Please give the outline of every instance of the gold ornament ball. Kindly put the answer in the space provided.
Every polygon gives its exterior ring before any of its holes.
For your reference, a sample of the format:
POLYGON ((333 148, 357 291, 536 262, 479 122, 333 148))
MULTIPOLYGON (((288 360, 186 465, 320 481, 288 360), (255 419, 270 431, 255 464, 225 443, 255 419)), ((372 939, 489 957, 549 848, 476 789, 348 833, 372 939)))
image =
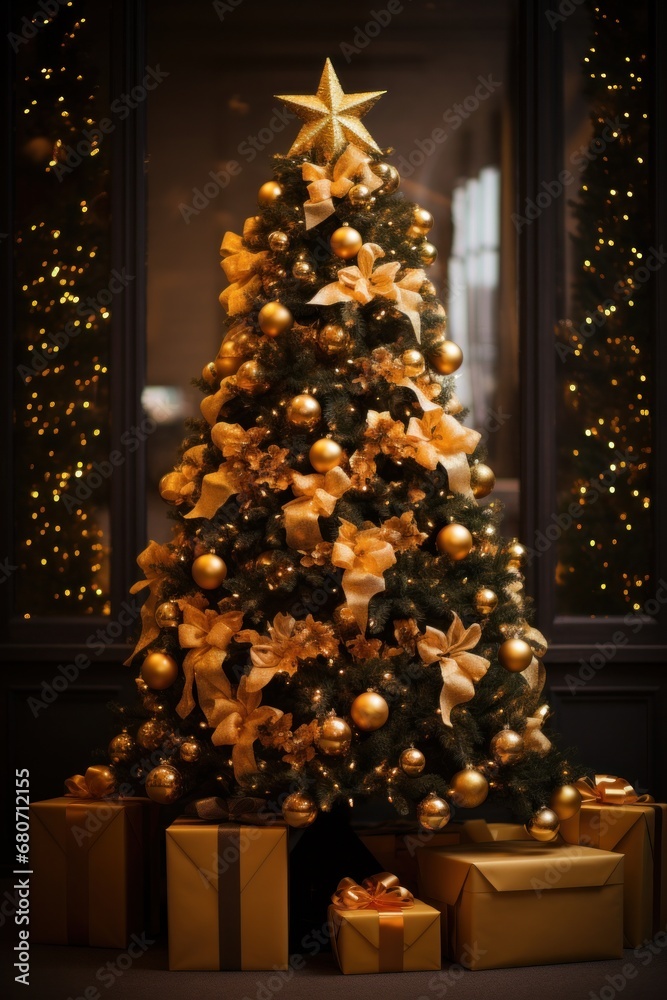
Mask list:
POLYGON ((428 357, 430 362, 439 374, 446 375, 452 374, 458 370, 462 363, 463 359, 463 354, 460 347, 452 341, 444 340, 435 346, 433 350, 429 352, 428 357))
POLYGON ((292 273, 293 277, 301 281, 309 281, 314 278, 314 270, 311 264, 306 261, 297 261, 292 268, 292 273))
POLYGON ((560 825, 558 816, 552 809, 544 807, 536 812, 531 819, 526 825, 526 829, 532 838, 540 842, 548 842, 554 840, 558 834, 560 825))
POLYGON ((473 546, 473 539, 469 530, 462 525, 457 523, 453 523, 445 526, 439 531, 436 540, 436 544, 437 548, 440 553, 449 555, 455 562, 464 559, 470 552, 473 546))
POLYGON ((288 249, 290 241, 288 235, 281 231, 277 230, 270 233, 268 237, 269 248, 275 252, 285 251, 288 249))
POLYGON ((453 775, 450 783, 449 796, 456 806, 464 808, 474 808, 482 804, 487 798, 489 787, 487 779, 480 771, 473 768, 466 768, 453 775))
POLYGON ((565 784, 556 789, 552 795, 550 801, 550 808, 556 815, 559 821, 564 821, 571 818, 581 809, 582 797, 576 786, 569 784, 565 784))
POLYGON ((156 608, 154 616, 156 624, 160 628, 175 628, 179 625, 181 617, 179 605, 174 601, 165 601, 156 608))
POLYGON ((288 404, 286 413, 288 421, 292 426, 309 430, 313 430, 320 420, 322 415, 321 406, 317 399, 311 395, 303 393, 293 397, 288 404))
POLYGON ((282 809, 283 817, 288 825, 295 828, 304 828, 309 826, 316 820, 318 813, 318 809, 314 801, 308 796, 301 792, 294 792, 287 796, 284 802, 282 809))
POLYGON ((169 729, 167 724, 156 719, 150 719, 140 725, 137 734, 137 743, 144 749, 151 750, 155 750, 159 748, 169 733, 169 729))
POLYGON ((401 354, 401 361, 404 366, 406 376, 410 378, 419 376, 424 373, 426 363, 423 355, 417 349, 408 349, 401 354))
POLYGON ((145 786, 146 793, 150 799, 162 805, 172 804, 180 798, 183 788, 183 784, 181 776, 177 769, 167 764, 161 764, 152 769, 146 777, 145 786))
POLYGON ((529 644, 523 640, 518 638, 511 638, 504 641, 500 646, 498 652, 498 657, 499 661, 504 668, 511 672, 520 672, 526 669, 531 663, 533 656, 533 652, 529 644))
POLYGON ((471 485, 474 496, 478 499, 486 497, 495 487, 495 475, 492 469, 488 465, 478 462, 472 466, 470 471, 471 485))
POLYGON ((413 210, 412 225, 420 231, 421 235, 426 235, 432 228, 434 224, 434 219, 431 213, 420 206, 416 205, 413 210))
POLYGON ((228 332, 223 341, 213 364, 219 378, 229 377, 237 372, 243 361, 250 357, 258 343, 256 335, 243 326, 237 325, 228 332))
POLYGON ((186 738, 181 744, 179 748, 179 754, 182 760, 187 763, 195 763, 200 759, 202 751, 201 744, 196 740, 192 738, 186 738))
POLYGON ((283 188, 278 182, 272 180, 264 183, 260 188, 258 192, 258 204, 262 207, 268 207, 280 198, 283 193, 283 188))
POLYGON ((380 192, 384 194, 392 194, 397 190, 400 184, 400 175, 398 170, 392 165, 385 163, 377 163, 372 165, 372 170, 382 181, 380 192))
POLYGON ((262 331, 265 335, 273 338, 285 332, 291 328, 293 324, 293 317, 290 311, 278 301, 273 301, 265 304, 260 310, 258 316, 258 323, 262 331))
POLYGON ((218 377, 217 369, 214 362, 208 362, 202 370, 202 378, 210 387, 214 384, 218 377))
POLYGON ((486 615, 490 615, 495 609, 498 603, 498 597, 492 589, 484 587, 479 589, 476 593, 474 598, 476 610, 481 614, 486 615))
POLYGON ((339 324, 333 323, 328 323, 319 332, 317 337, 318 345, 323 352, 330 356, 339 354, 349 346, 349 338, 347 332, 344 327, 339 324))
POLYGON ((213 590, 220 586, 227 576, 227 567, 223 559, 212 553, 208 553, 200 556, 195 559, 192 565, 191 574, 196 584, 204 590, 213 590))
POLYGON ((385 699, 378 692, 368 691, 357 696, 351 705, 350 714, 358 728, 369 732, 379 729, 386 723, 389 715, 389 708, 385 699))
POLYGON ((417 805, 417 817, 420 825, 423 829, 434 832, 438 831, 445 827, 450 820, 451 812, 449 805, 444 799, 434 794, 430 794, 417 805))
POLYGON ((150 689, 156 691, 165 690, 173 684, 178 675, 178 665, 172 657, 159 651, 153 651, 148 654, 141 665, 141 676, 150 689))
POLYGON ((336 466, 340 465, 343 458, 343 450, 335 441, 329 438, 321 438, 312 445, 309 452, 309 459, 311 464, 316 471, 320 473, 326 473, 336 466))
POLYGON ((108 746, 108 754, 109 758, 113 764, 123 764, 131 761, 136 751, 136 744, 134 738, 126 731, 124 731, 112 738, 108 746))
POLYGON ((356 207, 362 207, 369 203, 371 195, 371 191, 369 187, 361 182, 352 186, 348 192, 348 198, 351 204, 356 207))
POLYGON ((236 374, 236 383, 239 388, 254 395, 261 394, 269 389, 269 384, 258 362, 254 360, 244 361, 240 366, 236 374))
POLYGON ((524 752, 524 742, 522 736, 514 731, 507 729, 499 732, 491 739, 490 746, 492 755, 498 764, 510 765, 515 763, 520 760, 524 752))
POLYGON ((322 722, 316 742, 319 749, 324 753, 331 756, 341 756, 346 754, 350 747, 352 736, 351 729, 344 719, 337 717, 328 717, 322 722))
POLYGON ((408 748, 401 753, 399 760, 399 766, 404 773, 409 776, 418 776, 423 772, 426 762, 424 754, 416 748, 408 748))
POLYGON ((436 261, 438 253, 436 248, 431 242, 426 241, 419 247, 419 254, 421 263, 425 266, 431 266, 436 261))
POLYGON ((526 555, 525 547, 516 539, 513 539, 508 545, 506 549, 508 557, 508 566, 513 569, 520 570, 526 555))
POLYGON ((333 232, 330 238, 330 244, 332 252, 341 259, 349 259, 355 257, 361 248, 363 241, 360 233, 355 229, 349 226, 342 226, 333 232))
POLYGON ((180 495, 180 489, 183 483, 183 478, 181 474, 175 470, 166 474, 159 480, 158 489, 163 500, 168 503, 172 502, 178 504, 182 502, 180 495), (170 499, 175 494, 179 496, 177 500, 170 499))

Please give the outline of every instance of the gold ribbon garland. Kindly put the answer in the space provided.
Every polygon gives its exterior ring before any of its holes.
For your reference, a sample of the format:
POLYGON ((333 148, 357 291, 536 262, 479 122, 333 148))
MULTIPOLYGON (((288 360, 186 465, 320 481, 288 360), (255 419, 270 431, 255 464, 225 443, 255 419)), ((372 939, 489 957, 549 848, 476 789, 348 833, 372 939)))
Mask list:
POLYGON ((244 224, 243 237, 230 231, 225 233, 220 249, 223 258, 221 265, 230 284, 219 296, 219 300, 230 316, 250 311, 262 287, 261 279, 257 272, 268 257, 268 251, 252 252, 245 248, 244 239, 253 234, 257 226, 256 217, 250 217, 244 224))
POLYGON ((304 203, 304 207, 307 230, 316 226, 335 212, 333 198, 344 198, 357 180, 366 185, 371 192, 382 186, 382 180, 370 169, 370 159, 363 151, 353 144, 349 144, 333 165, 327 164, 321 165, 310 162, 303 163, 302 178, 309 182, 308 187, 309 199, 304 203))
POLYGON ((334 906, 339 909, 349 910, 372 909, 380 911, 401 910, 413 906, 415 902, 414 896, 408 889, 400 885, 398 877, 390 872, 383 872, 365 879, 360 885, 352 877, 346 877, 341 880, 331 898, 334 906))
POLYGON ((84 799, 100 799, 110 797, 116 791, 116 781, 110 776, 108 766, 93 766, 87 768, 85 775, 76 774, 65 780, 66 796, 84 799))
POLYGON ((286 540, 289 547, 303 552, 312 552, 323 539, 319 527, 318 520, 320 516, 328 517, 333 514, 337 502, 352 485, 348 475, 339 467, 335 467, 325 474, 304 475, 297 472, 293 473, 292 488, 296 498, 282 505, 285 518, 286 540))
POLYGON ((363 528, 359 529, 352 523, 341 518, 338 538, 334 544, 331 556, 332 564, 343 569, 342 585, 349 608, 362 633, 364 633, 368 622, 368 606, 372 597, 385 589, 384 572, 397 562, 391 543, 383 536, 381 528, 367 522, 363 528))
POLYGON ((468 651, 478 645, 481 635, 481 626, 476 622, 466 629, 458 615, 454 613, 453 620, 446 634, 435 628, 427 626, 424 635, 417 640, 417 649, 422 660, 426 665, 439 661, 441 668, 443 683, 440 699, 440 707, 443 723, 451 727, 451 712, 456 705, 472 700, 475 694, 474 682, 481 680, 489 668, 491 661, 468 651))
POLYGON ((210 725, 214 724, 211 720, 215 712, 215 706, 220 697, 227 698, 231 696, 231 685, 222 668, 230 641, 241 628, 243 616, 242 611, 232 611, 220 614, 210 609, 202 610, 190 603, 182 602, 183 622, 178 628, 179 645, 189 650, 183 662, 185 681, 183 692, 175 711, 183 719, 195 708, 193 685, 196 680, 198 701, 210 725))
POLYGON ((647 794, 639 795, 630 783, 623 778, 607 774, 596 774, 594 779, 583 777, 577 780, 575 784, 585 802, 599 802, 600 804, 623 805, 650 803, 655 801, 653 796, 647 794))

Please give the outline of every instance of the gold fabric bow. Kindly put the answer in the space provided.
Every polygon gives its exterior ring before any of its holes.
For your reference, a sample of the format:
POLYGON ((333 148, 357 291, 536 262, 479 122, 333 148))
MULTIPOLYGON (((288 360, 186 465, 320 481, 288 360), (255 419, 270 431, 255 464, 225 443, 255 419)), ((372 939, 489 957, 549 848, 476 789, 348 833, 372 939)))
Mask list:
POLYGON ((285 673, 290 676, 297 672, 299 660, 311 659, 321 655, 328 657, 335 656, 338 651, 338 642, 331 626, 316 621, 309 614, 304 621, 296 621, 291 615, 278 613, 268 628, 269 636, 263 636, 253 629, 245 629, 236 636, 236 642, 250 642, 252 646, 250 653, 252 668, 246 679, 246 690, 251 693, 259 690, 269 683, 277 673, 285 673))
POLYGON ((145 575, 145 579, 136 582, 130 589, 130 594, 136 594, 148 586, 149 594, 141 609, 142 631, 133 651, 123 665, 130 665, 138 653, 153 641, 160 633, 154 617, 157 601, 157 594, 164 575, 160 566, 173 560, 173 554, 167 545, 159 544, 151 540, 145 550, 141 552, 137 558, 137 563, 145 575))
POLYGON ((165 501, 179 505, 190 498, 195 488, 195 480, 203 465, 203 455, 206 449, 206 445, 197 445, 187 450, 183 455, 181 463, 173 472, 167 474, 161 484, 161 495, 165 501))
POLYGON ((387 538, 383 536, 382 529, 368 522, 360 530, 351 522, 341 519, 338 537, 333 548, 331 558, 332 564, 344 569, 342 584, 348 606, 362 633, 365 631, 368 620, 368 606, 372 597, 385 589, 384 571, 396 563, 396 558, 391 544, 387 538))
POLYGON ((539 755, 545 755, 551 748, 552 744, 546 735, 541 731, 544 724, 544 718, 538 715, 526 718, 526 725, 523 733, 524 749, 535 752, 539 755))
POLYGON ((251 252, 245 248, 244 239, 253 234, 257 227, 256 217, 250 217, 244 224, 243 237, 229 231, 225 233, 220 249, 223 258, 221 265, 230 284, 219 296, 219 300, 229 315, 233 315, 250 311, 262 287, 261 279, 257 272, 268 255, 267 251, 251 252))
POLYGON ((304 475, 294 471, 292 478, 292 489, 296 497, 282 506, 285 516, 286 542, 291 548, 304 552, 312 552, 323 539, 319 527, 318 520, 320 516, 332 516, 338 499, 351 487, 351 481, 345 472, 339 467, 335 467, 324 475, 318 474, 304 475))
POLYGON ((85 775, 76 774, 65 780, 66 796, 70 797, 98 799, 105 798, 113 794, 116 789, 116 783, 114 778, 110 776, 108 766, 92 766, 87 768, 85 775))
POLYGON ((307 231, 317 225, 334 213, 333 197, 344 198, 352 186, 357 182, 364 183, 372 192, 382 185, 382 180, 370 169, 370 159, 363 151, 353 144, 349 144, 332 167, 331 164, 320 165, 309 162, 304 163, 302 169, 303 179, 310 182, 308 186, 309 199, 304 204, 307 231))
POLYGON ((439 463, 445 468, 448 476, 449 487, 452 492, 460 493, 470 499, 474 498, 470 483, 470 469, 466 456, 473 453, 481 437, 480 433, 464 426, 456 419, 439 407, 425 412, 422 418, 411 418, 406 431, 406 439, 415 446, 415 461, 429 469, 435 469, 439 463))
POLYGON ((222 668, 230 641, 241 628, 243 616, 242 611, 232 611, 220 614, 210 609, 202 610, 190 603, 182 603, 183 623, 178 626, 179 645, 189 650, 183 662, 185 681, 183 692, 175 712, 184 719, 194 708, 193 684, 196 680, 198 701, 210 725, 217 700, 221 697, 229 698, 231 694, 231 685, 222 668))
POLYGON ((236 698, 221 699, 216 703, 215 711, 209 719, 209 724, 216 727, 212 737, 212 743, 217 746, 224 745, 232 745, 232 763, 236 780, 240 781, 249 774, 257 771, 257 764, 254 753, 254 744, 259 737, 260 728, 283 714, 280 710, 267 706, 261 706, 261 691, 249 692, 247 688, 247 677, 243 676, 239 684, 236 698))
POLYGON ((387 348, 381 347, 374 350, 370 357, 359 359, 361 375, 353 381, 361 384, 364 390, 368 391, 376 381, 380 378, 391 384, 407 388, 414 393, 421 408, 425 412, 439 408, 430 396, 435 397, 440 394, 442 388, 440 384, 422 375, 417 378, 420 384, 416 384, 406 375, 406 365, 399 356, 395 357, 387 348))
POLYGON ((415 335, 419 341, 421 326, 419 308, 423 300, 418 291, 427 279, 423 269, 407 269, 403 278, 396 282, 396 276, 401 267, 399 262, 383 264, 374 269, 375 260, 386 255, 378 244, 368 243, 362 246, 357 257, 357 265, 347 266, 338 271, 338 280, 321 288, 308 304, 331 305, 339 302, 354 301, 363 305, 369 303, 376 297, 382 297, 392 301, 398 310, 408 317, 412 325, 415 335))
POLYGON ((477 645, 481 637, 481 626, 475 622, 466 630, 458 615, 454 613, 453 621, 446 634, 439 630, 428 626, 423 637, 417 641, 418 652, 423 662, 427 664, 440 661, 443 683, 440 699, 440 708, 444 725, 451 726, 451 712, 456 705, 472 700, 475 693, 474 682, 482 679, 490 665, 490 661, 476 654, 467 652, 477 645))
POLYGON ((590 802, 596 801, 602 804, 619 805, 638 804, 656 801, 651 795, 638 795, 633 786, 624 779, 613 775, 603 774, 596 774, 593 780, 588 777, 579 778, 575 784, 582 796, 582 800, 590 802))
POLYGON ((234 395, 232 388, 235 384, 235 376, 228 376, 222 380, 220 386, 215 392, 205 396, 200 403, 200 409, 203 416, 211 427, 215 424, 222 408, 234 395))
POLYGON ((398 877, 391 873, 383 872, 365 879, 360 886, 352 877, 342 878, 331 898, 333 903, 337 908, 350 910, 367 909, 374 909, 380 911, 391 911, 400 910, 413 906, 415 901, 412 893, 406 888, 400 885, 398 877))

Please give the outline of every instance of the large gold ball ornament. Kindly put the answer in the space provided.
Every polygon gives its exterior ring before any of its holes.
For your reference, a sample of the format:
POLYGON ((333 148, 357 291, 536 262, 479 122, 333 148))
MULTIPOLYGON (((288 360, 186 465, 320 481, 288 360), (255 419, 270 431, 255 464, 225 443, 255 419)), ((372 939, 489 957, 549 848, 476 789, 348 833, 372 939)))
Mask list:
POLYGON ((198 586, 205 590, 213 590, 220 586, 227 576, 227 566, 223 559, 212 553, 206 553, 196 558, 193 562, 191 572, 193 579, 198 586))
POLYGON ((438 254, 437 248, 432 243, 425 241, 419 248, 419 255, 422 265, 426 266, 430 266, 436 261, 438 254))
POLYGON ((174 470, 164 475, 159 481, 158 488, 160 494, 163 500, 168 503, 174 503, 178 505, 184 501, 180 494, 180 489, 183 484, 183 478, 180 472, 174 470))
POLYGON ((425 236, 432 228, 434 224, 434 219, 431 213, 420 206, 415 205, 413 209, 412 218, 412 225, 419 230, 420 234, 425 236))
POLYGON ((533 652, 529 644, 523 640, 518 638, 511 638, 504 641, 500 646, 498 652, 498 660, 505 669, 511 672, 520 672, 526 669, 531 663, 533 656, 533 652))
POLYGON ((462 363, 463 359, 463 354, 460 347, 452 341, 445 340, 435 345, 433 349, 428 351, 428 358, 430 362, 439 374, 446 375, 452 374, 458 370, 462 363))
POLYGON ((496 734, 490 741, 490 746, 492 755, 497 763, 504 765, 511 765, 520 760, 524 752, 524 744, 523 737, 518 733, 509 729, 505 729, 496 734))
POLYGON ((179 605, 176 601, 165 601, 158 605, 154 614, 156 625, 160 628, 176 628, 180 623, 181 617, 179 605))
POLYGON ((260 328, 265 335, 273 338, 285 332, 291 328, 294 322, 293 317, 289 309, 276 300, 265 304, 260 310, 258 316, 258 323, 260 328))
POLYGON ((473 768, 466 768, 454 774, 451 779, 448 795, 456 806, 464 808, 474 808, 482 804, 488 796, 489 787, 487 779, 480 771, 473 768))
POLYGON ((564 821, 571 818, 580 810, 582 802, 582 796, 576 786, 569 784, 565 784, 556 789, 553 793, 550 800, 550 808, 556 815, 559 821, 564 821))
POLYGON ((308 430, 313 430, 321 419, 322 413, 320 404, 314 396, 304 393, 293 397, 288 404, 286 412, 288 422, 293 426, 308 430))
POLYGON ((156 719, 150 719, 140 725, 137 732, 137 742, 142 749, 153 750, 158 749, 162 744, 166 738, 169 732, 169 728, 166 723, 156 719))
POLYGON ((422 800, 417 807, 417 816, 420 826, 427 831, 436 832, 445 827, 449 821, 451 816, 451 811, 448 803, 442 797, 432 794, 422 800))
POLYGON ((214 362, 208 362, 202 370, 202 378, 206 383, 207 385, 212 386, 218 378, 216 367, 214 362))
POLYGON ((350 714, 355 724, 359 729, 370 732, 381 728, 387 721, 389 714, 389 708, 385 699, 378 692, 368 691, 357 696, 351 705, 350 714))
POLYGON ((436 537, 436 547, 440 553, 449 555, 452 560, 457 561, 464 559, 470 552, 473 546, 473 538, 469 530, 464 526, 457 523, 453 523, 445 526, 439 531, 436 537))
POLYGON ((281 231, 277 230, 270 233, 268 237, 268 242, 270 249, 276 252, 286 251, 288 249, 290 241, 288 235, 281 231))
POLYGON ((195 738, 186 738, 180 745, 179 750, 179 754, 182 760, 186 763, 195 763, 200 759, 202 752, 201 744, 195 738))
POLYGON ((475 594, 474 600, 476 609, 480 614, 489 615, 494 611, 498 603, 498 598, 495 592, 487 587, 479 589, 475 594))
POLYGON ((405 375, 410 378, 419 376, 424 372, 426 363, 423 355, 417 349, 408 349, 401 354, 401 361, 404 366, 405 375))
POLYGON ((322 721, 316 741, 318 748, 324 753, 331 756, 341 756, 346 754, 350 747, 352 736, 351 729, 345 720, 335 716, 331 716, 322 721))
POLYGON ((536 812, 526 825, 526 829, 532 838, 540 842, 548 842, 554 840, 558 835, 560 824, 557 814, 552 809, 544 807, 536 812))
POLYGON ((355 229, 349 226, 342 226, 334 231, 330 238, 330 244, 332 252, 341 259, 349 259, 355 257, 361 248, 363 241, 360 233, 355 229))
POLYGON ((320 473, 326 473, 336 466, 340 465, 343 458, 343 450, 335 441, 330 438, 321 438, 312 445, 309 451, 309 460, 314 469, 320 473))
POLYGON ((492 469, 484 463, 478 462, 471 467, 470 476, 472 490, 475 498, 480 499, 488 495, 495 488, 495 475, 492 469))
POLYGON ((332 356, 339 354, 349 346, 349 338, 346 330, 342 325, 335 323, 327 323, 319 332, 317 336, 318 345, 325 354, 332 356))
POLYGON ((376 175, 381 179, 382 185, 379 191, 384 194, 392 194, 397 190, 400 184, 400 175, 398 170, 393 165, 385 163, 374 163, 371 168, 376 175))
POLYGON ((178 675, 178 665, 172 657, 159 651, 153 651, 148 654, 141 665, 141 676, 151 690, 165 690, 173 684, 178 675))
POLYGON ((412 747, 403 751, 399 758, 399 766, 404 773, 409 776, 418 776, 423 772, 426 762, 424 754, 416 748, 412 747))
POLYGON ((136 751, 136 743, 133 737, 125 730, 114 737, 113 737, 108 746, 108 757, 114 765, 130 763, 136 751))
POLYGON ((314 801, 307 795, 301 792, 294 792, 287 796, 283 804, 282 811, 284 819, 289 826, 299 829, 310 826, 315 820, 318 814, 318 808, 314 801))
POLYGON ((508 556, 508 567, 517 570, 521 570, 526 554, 526 548, 516 539, 512 539, 505 549, 508 556))
POLYGON ((356 207, 362 207, 368 204, 372 193, 369 187, 361 182, 352 186, 348 192, 347 196, 351 204, 356 207))
POLYGON ((183 784, 181 776, 176 768, 167 764, 160 764, 151 770, 146 777, 145 786, 146 793, 150 799, 162 805, 172 804, 180 798, 183 790, 183 784))
POLYGON ((259 364, 255 359, 244 361, 240 366, 236 374, 236 385, 243 390, 255 395, 261 394, 267 391, 269 384, 259 364))
POLYGON ((280 198, 282 197, 283 189, 281 185, 273 179, 264 183, 259 189, 257 198, 258 204, 262 207, 267 207, 271 205, 280 198))

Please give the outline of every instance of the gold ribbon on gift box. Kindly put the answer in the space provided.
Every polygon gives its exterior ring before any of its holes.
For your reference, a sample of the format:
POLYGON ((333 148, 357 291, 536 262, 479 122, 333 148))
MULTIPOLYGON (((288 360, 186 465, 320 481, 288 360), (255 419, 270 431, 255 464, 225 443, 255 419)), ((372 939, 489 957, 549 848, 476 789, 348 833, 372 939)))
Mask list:
POLYGON ((383 872, 365 879, 360 886, 353 878, 347 877, 340 881, 336 890, 332 896, 332 902, 337 909, 346 910, 374 909, 378 912, 379 928, 379 972, 403 971, 404 937, 403 909, 414 906, 415 901, 412 893, 400 884, 396 875, 388 872, 383 872))
POLYGON ((602 804, 623 805, 650 803, 655 801, 653 796, 646 794, 638 795, 632 785, 624 779, 613 775, 605 774, 596 774, 594 778, 584 777, 577 780, 576 785, 584 801, 595 801, 602 804))

